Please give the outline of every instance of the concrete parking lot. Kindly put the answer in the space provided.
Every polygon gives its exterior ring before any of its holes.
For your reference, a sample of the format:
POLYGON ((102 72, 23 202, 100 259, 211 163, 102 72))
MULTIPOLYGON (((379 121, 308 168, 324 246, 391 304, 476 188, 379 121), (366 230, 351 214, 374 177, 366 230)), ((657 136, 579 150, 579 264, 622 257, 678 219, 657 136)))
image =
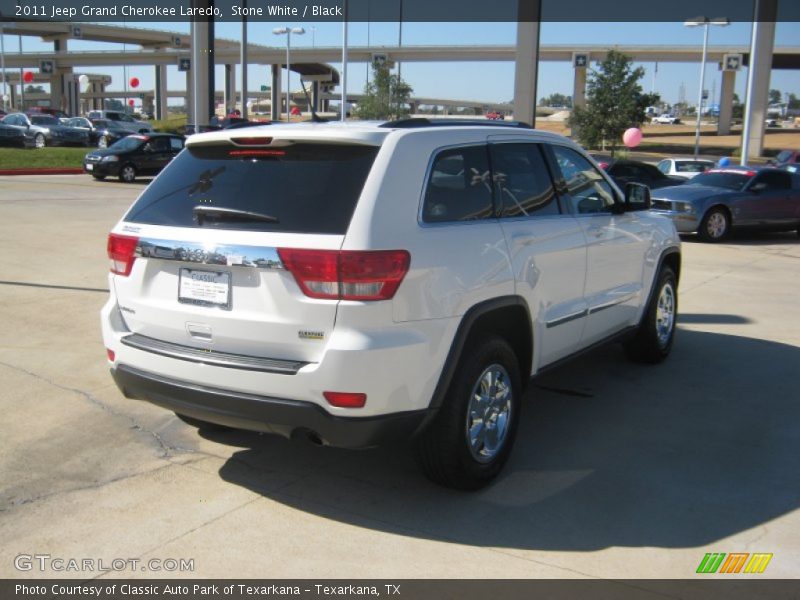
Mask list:
POLYGON ((0 577, 108 576, 116 573, 19 571, 14 565, 17 555, 47 554, 66 559, 194 559, 194 572, 121 571, 122 576, 468 578, 691 578, 706 552, 763 552, 775 554, 763 577, 797 577, 800 560, 800 392, 800 240, 794 233, 738 237, 718 246, 685 240, 678 337, 671 358, 658 368, 629 364, 618 346, 598 350, 536 380, 529 389, 517 444, 507 468, 495 486, 472 495, 437 488, 422 477, 405 447, 351 452, 243 432, 201 434, 160 408, 123 398, 110 379, 99 329, 99 311, 106 298, 106 233, 143 187, 79 176, 0 177, 0 554, 0 577))

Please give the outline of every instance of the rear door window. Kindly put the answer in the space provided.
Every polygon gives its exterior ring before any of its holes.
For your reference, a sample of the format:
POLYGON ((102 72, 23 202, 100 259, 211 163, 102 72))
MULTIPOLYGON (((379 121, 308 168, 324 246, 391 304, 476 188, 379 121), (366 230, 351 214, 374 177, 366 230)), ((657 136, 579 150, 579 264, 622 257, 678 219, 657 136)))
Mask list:
POLYGON ((425 193, 422 216, 424 222, 442 222, 465 221, 489 218, 494 214, 493 196, 487 146, 482 144, 443 150, 436 156, 431 167, 425 193))
POLYGON ((559 208, 550 174, 540 148, 538 144, 522 143, 507 143, 490 145, 493 176, 497 196, 502 204, 502 217, 542 216, 559 214, 559 208))
POLYGON ((329 234, 344 234, 347 228, 378 149, 372 146, 311 143, 297 143, 285 146, 263 147, 240 147, 232 145, 191 146, 177 156, 155 181, 150 184, 128 213, 126 221, 171 226, 329 234), (192 209, 199 206, 253 212, 272 217, 275 221, 239 219, 198 219, 192 209))

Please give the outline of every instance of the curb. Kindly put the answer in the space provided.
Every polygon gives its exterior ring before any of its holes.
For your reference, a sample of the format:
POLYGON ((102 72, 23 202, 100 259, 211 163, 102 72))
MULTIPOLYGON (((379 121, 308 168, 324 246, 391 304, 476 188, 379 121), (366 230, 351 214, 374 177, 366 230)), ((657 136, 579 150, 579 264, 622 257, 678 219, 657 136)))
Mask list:
POLYGON ((0 169, 0 176, 27 175, 53 175, 76 174, 83 174, 83 168, 24 168, 22 169, 0 169))

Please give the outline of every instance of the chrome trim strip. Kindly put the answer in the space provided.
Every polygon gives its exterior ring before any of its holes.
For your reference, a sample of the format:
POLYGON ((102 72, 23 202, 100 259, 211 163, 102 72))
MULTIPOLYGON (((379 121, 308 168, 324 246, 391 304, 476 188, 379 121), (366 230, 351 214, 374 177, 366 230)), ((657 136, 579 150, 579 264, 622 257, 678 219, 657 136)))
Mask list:
POLYGON ((626 302, 640 295, 638 291, 627 295, 609 302, 589 308, 588 313, 590 315, 626 302))
POLYGON ((546 328, 551 328, 587 316, 588 310, 585 309, 581 311, 546 323, 546 328))
POLYGON ((137 257, 150 258, 219 266, 231 266, 273 270, 281 270, 285 268, 279 256, 276 247, 215 244, 157 239, 151 238, 140 238, 135 251, 137 257))
POLYGON ((162 341, 137 334, 132 334, 121 338, 121 342, 125 345, 139 350, 181 360, 222 367, 279 374, 294 375, 303 367, 310 363, 306 362, 255 357, 221 352, 185 346, 162 341))

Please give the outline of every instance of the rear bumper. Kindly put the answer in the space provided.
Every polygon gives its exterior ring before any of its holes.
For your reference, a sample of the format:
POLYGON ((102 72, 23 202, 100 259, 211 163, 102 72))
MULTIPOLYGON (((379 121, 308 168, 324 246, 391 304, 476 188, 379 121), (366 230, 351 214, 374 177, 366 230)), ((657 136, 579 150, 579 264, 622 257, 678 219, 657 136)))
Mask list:
POLYGON ((255 395, 199 385, 160 376, 121 363, 110 371, 117 385, 127 398, 145 400, 178 413, 208 422, 246 430, 270 432, 289 437, 308 437, 317 438, 326 444, 346 448, 363 448, 409 439, 419 430, 429 411, 423 410, 368 417, 342 417, 329 414, 321 406, 308 402, 255 395))

